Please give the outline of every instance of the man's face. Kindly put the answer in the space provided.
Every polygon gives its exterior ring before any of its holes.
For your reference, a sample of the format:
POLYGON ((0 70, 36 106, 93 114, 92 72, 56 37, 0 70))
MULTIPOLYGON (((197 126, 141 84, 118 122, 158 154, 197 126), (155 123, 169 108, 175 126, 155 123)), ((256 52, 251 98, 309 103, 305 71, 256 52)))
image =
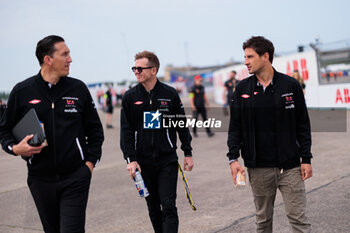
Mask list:
POLYGON ((55 51, 52 56, 53 57, 48 56, 49 58, 49 62, 48 64, 50 65, 51 69, 57 76, 62 77, 66 76, 69 74, 69 70, 70 64, 72 60, 70 56, 70 51, 65 42, 59 42, 54 45, 55 49, 55 51))
POLYGON ((231 80, 235 80, 235 78, 236 74, 233 72, 230 73, 230 78, 231 80))
POLYGON ((266 56, 268 60, 268 57, 266 53, 264 55, 260 56, 256 53, 254 49, 250 48, 247 48, 244 50, 245 54, 245 60, 244 64, 246 65, 248 70, 250 74, 256 74, 261 72, 266 63, 266 56))
POLYGON ((202 83, 202 79, 198 79, 194 81, 195 85, 200 86, 202 83))
MULTIPOLYGON (((154 66, 153 68, 147 69, 143 69, 141 72, 135 71, 135 75, 137 79, 138 83, 144 83, 156 77, 156 69, 154 66)), ((148 58, 140 58, 142 59, 137 59, 135 62, 135 67, 140 67, 144 68, 149 67, 151 66, 147 63, 149 62, 148 58)))

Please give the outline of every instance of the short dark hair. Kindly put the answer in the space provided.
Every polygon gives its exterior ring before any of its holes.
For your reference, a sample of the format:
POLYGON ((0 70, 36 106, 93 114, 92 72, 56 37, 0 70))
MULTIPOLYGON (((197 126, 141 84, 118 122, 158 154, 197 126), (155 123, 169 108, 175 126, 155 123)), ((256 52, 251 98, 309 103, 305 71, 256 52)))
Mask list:
POLYGON ((230 72, 236 74, 238 73, 234 70, 233 70, 230 72))
POLYGON ((260 56, 264 55, 267 52, 269 55, 269 59, 272 64, 274 53, 274 47, 272 42, 262 36, 253 36, 245 42, 243 44, 243 50, 245 50, 247 48, 251 48, 260 56))
POLYGON ((149 66, 153 66, 156 67, 157 71, 158 72, 160 65, 160 63, 158 57, 152 52, 146 50, 141 52, 140 52, 135 55, 135 61, 139 59, 146 58, 149 60, 148 63, 149 66))
POLYGON ((59 42, 64 42, 64 40, 62 37, 55 35, 51 35, 42 39, 37 43, 36 52, 36 56, 38 60, 40 65, 42 65, 44 62, 44 57, 47 55, 52 56, 55 51, 54 45, 59 42))

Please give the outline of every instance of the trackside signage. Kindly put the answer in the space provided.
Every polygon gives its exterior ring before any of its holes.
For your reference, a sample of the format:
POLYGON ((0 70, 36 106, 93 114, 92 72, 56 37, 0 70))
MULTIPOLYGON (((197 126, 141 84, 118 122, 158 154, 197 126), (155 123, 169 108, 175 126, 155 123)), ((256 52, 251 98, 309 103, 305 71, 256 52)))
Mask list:
MULTIPOLYGON (((300 73, 306 85, 305 92, 305 97, 308 108, 350 108, 350 96, 349 98, 350 83, 337 83, 333 82, 320 84, 320 79, 319 75, 316 55, 315 51, 308 51, 285 56, 275 57, 273 61, 273 67, 278 71, 290 75, 292 74, 293 70, 298 70, 300 73)), ((237 73, 236 77, 239 81, 250 76, 246 67, 244 64, 241 64, 221 69, 213 73, 215 102, 219 104, 223 104, 225 100, 225 94, 224 83, 229 77, 230 72, 234 69, 237 73)))

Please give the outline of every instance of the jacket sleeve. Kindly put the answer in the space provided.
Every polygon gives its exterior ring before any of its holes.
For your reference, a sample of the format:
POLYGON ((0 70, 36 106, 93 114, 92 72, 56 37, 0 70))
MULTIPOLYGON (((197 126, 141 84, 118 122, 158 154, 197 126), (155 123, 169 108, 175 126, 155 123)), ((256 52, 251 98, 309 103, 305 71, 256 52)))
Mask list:
POLYGON ((17 142, 12 133, 12 130, 15 125, 16 117, 16 111, 17 109, 16 104, 17 100, 16 96, 16 92, 15 87, 11 92, 7 103, 7 107, 4 112, 3 115, 0 120, 0 139, 3 150, 10 154, 15 155, 9 147, 10 145, 11 147, 15 144, 17 144, 17 142))
POLYGON ((94 103, 90 93, 85 85, 85 90, 87 98, 86 99, 84 113, 84 128, 86 139, 87 153, 86 160, 92 162, 95 166, 100 161, 102 153, 102 146, 104 139, 103 128, 98 114, 94 103))
POLYGON ((230 159, 228 160, 236 159, 240 156, 239 152, 241 143, 242 141, 241 120, 241 111, 240 102, 239 98, 238 91, 235 91, 230 110, 230 120, 228 132, 228 138, 227 143, 229 151, 226 156, 230 159))
MULTIPOLYGON (((176 127, 176 130, 178 133, 181 144, 181 148, 184 152, 185 157, 191 157, 192 155, 192 151, 191 142, 192 138, 189 131, 188 127, 176 127)), ((176 109, 175 113, 178 117, 179 115, 182 117, 178 118, 177 119, 177 120, 186 122, 186 120, 184 108, 179 96, 176 92, 175 94, 175 101, 174 99, 175 105, 175 109, 176 109)))
POLYGON ((308 112, 306 105, 304 95, 301 86, 297 83, 295 84, 296 100, 296 107, 295 105, 296 111, 296 134, 297 142, 299 145, 299 154, 302 159, 302 163, 311 163, 311 158, 313 157, 311 151, 311 130, 309 117, 308 112))
POLYGON ((122 102, 121 114, 120 119, 120 146, 123 153, 124 157, 127 161, 128 157, 130 162, 136 161, 136 153, 135 142, 136 132, 132 126, 130 121, 128 120, 131 119, 131 114, 128 101, 127 99, 127 95, 124 95, 122 102))

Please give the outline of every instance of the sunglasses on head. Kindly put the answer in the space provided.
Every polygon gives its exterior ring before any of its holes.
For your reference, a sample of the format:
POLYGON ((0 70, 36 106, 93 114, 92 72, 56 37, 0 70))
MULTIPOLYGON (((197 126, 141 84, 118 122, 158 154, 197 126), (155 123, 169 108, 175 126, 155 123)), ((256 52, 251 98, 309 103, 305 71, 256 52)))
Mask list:
POLYGON ((134 73, 137 71, 139 73, 140 73, 145 69, 150 69, 154 67, 155 66, 151 66, 149 67, 133 67, 131 68, 134 73))

